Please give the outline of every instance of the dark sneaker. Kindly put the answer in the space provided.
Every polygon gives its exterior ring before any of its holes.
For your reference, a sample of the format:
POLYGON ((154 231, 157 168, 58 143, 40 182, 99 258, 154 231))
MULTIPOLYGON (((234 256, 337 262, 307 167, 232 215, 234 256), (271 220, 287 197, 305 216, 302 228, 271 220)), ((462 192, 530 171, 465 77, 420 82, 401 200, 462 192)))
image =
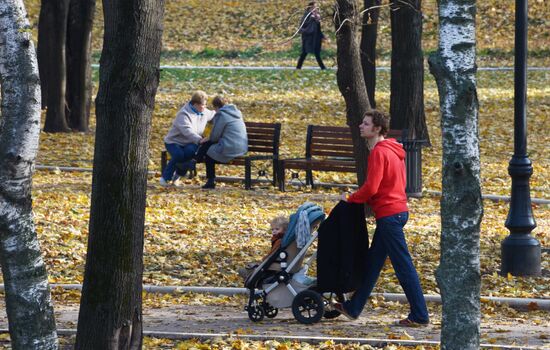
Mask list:
POLYGON ((413 321, 408 318, 406 318, 395 322, 395 325, 403 327, 425 327, 429 325, 429 322, 424 323, 420 323, 413 321))
POLYGON ((200 188, 205 189, 215 189, 215 182, 210 180, 208 180, 205 185, 204 185, 200 188))
POLYGON ((349 314, 345 309, 343 304, 338 302, 332 305, 333 309, 336 310, 346 317, 351 320, 357 320, 358 317, 355 317, 349 314))

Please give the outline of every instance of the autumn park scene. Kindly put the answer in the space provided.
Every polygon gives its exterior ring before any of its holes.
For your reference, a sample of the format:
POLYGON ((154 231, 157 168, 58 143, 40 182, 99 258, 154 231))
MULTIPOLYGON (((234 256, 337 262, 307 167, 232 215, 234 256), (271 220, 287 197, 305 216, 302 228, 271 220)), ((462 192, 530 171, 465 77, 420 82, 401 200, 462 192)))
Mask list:
POLYGON ((0 7, 0 349, 458 349, 550 349, 550 3, 546 0, 317 0, 110 0, 1 0, 0 7))

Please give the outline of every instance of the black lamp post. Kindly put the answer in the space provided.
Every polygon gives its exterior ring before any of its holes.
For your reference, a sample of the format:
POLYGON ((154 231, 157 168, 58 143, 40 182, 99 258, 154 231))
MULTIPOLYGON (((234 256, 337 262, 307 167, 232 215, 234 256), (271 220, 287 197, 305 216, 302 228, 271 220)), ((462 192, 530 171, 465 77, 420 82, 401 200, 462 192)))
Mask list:
POLYGON ((527 23, 528 13, 527 0, 516 0, 515 23, 515 67, 514 126, 514 154, 510 161, 508 171, 512 179, 511 200, 509 213, 505 225, 510 230, 510 235, 504 239, 501 245, 501 272, 504 276, 509 273, 516 276, 535 276, 541 274, 541 245, 530 233, 537 226, 532 214, 529 181, 533 171, 532 164, 527 155, 526 112, 527 38, 527 23))

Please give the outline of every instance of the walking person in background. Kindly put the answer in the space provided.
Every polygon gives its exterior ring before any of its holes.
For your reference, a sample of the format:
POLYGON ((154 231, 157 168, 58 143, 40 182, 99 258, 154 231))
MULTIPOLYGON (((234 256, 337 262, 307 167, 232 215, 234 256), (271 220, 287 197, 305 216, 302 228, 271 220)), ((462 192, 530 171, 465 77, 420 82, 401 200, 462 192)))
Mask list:
POLYGON ((210 135, 201 146, 197 154, 196 158, 198 162, 204 161, 206 165, 206 174, 207 180, 206 184, 201 187, 204 189, 211 189, 215 188, 215 163, 226 163, 237 157, 244 155, 248 149, 248 141, 246 127, 241 113, 234 104, 229 104, 222 96, 217 96, 211 101, 216 112, 213 121, 214 124, 210 135))
POLYGON ((368 161, 366 181, 357 191, 350 195, 343 194, 341 200, 353 203, 365 203, 371 206, 374 212, 376 220, 376 228, 366 261, 366 273, 362 282, 351 299, 342 303, 334 303, 334 308, 351 319, 356 319, 362 311, 375 285, 387 257, 389 256, 399 282, 404 291, 410 306, 410 312, 407 318, 397 321, 396 325, 405 326, 412 326, 425 325, 429 324, 429 315, 417 272, 413 264, 404 235, 403 229, 408 219, 407 197, 405 191, 406 180, 405 165, 405 152, 402 146, 394 139, 385 139, 389 126, 389 117, 376 110, 372 110, 366 113, 362 123, 359 127, 361 136, 367 140, 370 151, 368 161))
POLYGON ((320 23, 321 19, 317 3, 313 1, 309 3, 300 22, 300 31, 302 38, 302 51, 297 64, 297 69, 301 69, 304 61, 308 53, 312 53, 314 54, 319 65, 322 70, 326 69, 320 55, 322 42, 325 38, 321 30, 321 25, 320 23))
POLYGON ((207 122, 211 121, 214 117, 214 112, 206 108, 208 96, 204 91, 196 91, 191 95, 191 100, 182 107, 178 112, 170 130, 164 139, 166 149, 171 157, 160 179, 160 186, 168 186, 171 180, 175 182, 179 176, 185 176, 186 172, 192 167, 191 161, 195 154, 200 144, 207 142, 203 135, 207 122), (176 164, 182 163, 183 170, 176 170, 176 164), (176 176, 173 175, 177 172, 176 176))

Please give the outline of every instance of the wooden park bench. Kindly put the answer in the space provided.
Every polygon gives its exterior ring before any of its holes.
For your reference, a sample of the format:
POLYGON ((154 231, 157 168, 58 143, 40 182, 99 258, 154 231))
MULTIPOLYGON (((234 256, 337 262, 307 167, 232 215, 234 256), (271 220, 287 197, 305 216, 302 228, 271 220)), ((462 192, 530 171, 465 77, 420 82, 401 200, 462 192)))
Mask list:
MULTIPOLYGON (((307 132, 304 158, 282 159, 279 162, 278 186, 281 191, 285 191, 285 171, 288 169, 302 170, 306 172, 305 184, 314 187, 313 171, 349 172, 356 173, 356 166, 353 151, 353 146, 351 132, 349 127, 323 126, 315 125, 308 125, 307 132)), ((405 139, 407 135, 407 130, 389 130, 388 137, 398 138, 398 141, 405 139)), ((297 173, 293 173, 293 178, 297 177, 297 173)))
MULTIPOLYGON (((217 164, 217 166, 222 165, 235 165, 244 166, 245 171, 244 182, 246 189, 251 189, 252 183, 252 166, 254 161, 271 161, 272 165, 272 185, 276 186, 277 180, 280 136, 281 124, 277 123, 245 122, 248 140, 248 154, 234 159, 230 163, 217 164)), ((161 155, 161 172, 165 169, 168 159, 168 153, 164 150, 161 155)), ((258 169, 258 176, 262 176, 267 177, 267 172, 264 168, 258 169)))

